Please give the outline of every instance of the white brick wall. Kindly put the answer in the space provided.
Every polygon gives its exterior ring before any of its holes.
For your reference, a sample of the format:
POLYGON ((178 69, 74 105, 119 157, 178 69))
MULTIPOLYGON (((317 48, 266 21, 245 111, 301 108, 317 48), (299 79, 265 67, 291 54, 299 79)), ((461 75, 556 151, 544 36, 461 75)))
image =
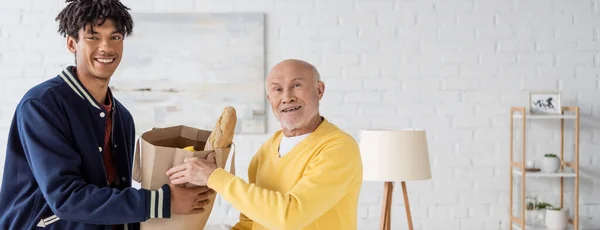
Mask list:
MULTIPOLYGON (((585 229, 600 229, 600 155, 599 151, 600 137, 598 130, 600 119, 600 0, 565 1, 561 0, 458 0, 454 1, 412 0, 252 0, 203 0, 169 1, 123 0, 136 12, 162 11, 177 12, 217 12, 240 11, 266 12, 267 68, 284 58, 301 58, 315 64, 321 71, 327 87, 323 103, 323 114, 355 136, 364 128, 426 128, 430 142, 433 180, 408 183, 415 229, 464 229, 485 230, 508 229, 508 112, 511 105, 525 105, 529 91, 556 90, 563 92, 563 101, 569 105, 578 105, 582 107, 581 166, 585 176, 581 181, 580 220, 585 229)), ((15 104, 28 87, 55 75, 60 68, 73 61, 56 31, 54 19, 64 1, 0 0, 0 142, 5 143, 15 104)), ((380 204, 383 187, 381 183, 365 182, 360 202, 360 229, 376 229, 379 224, 380 204)), ((238 171, 243 178, 250 157, 267 135, 238 136, 238 171)), ((554 142, 559 135, 555 132, 546 139, 529 135, 530 149, 537 159, 542 152, 556 151, 554 142)), ((221 200, 215 207, 210 223, 234 223, 239 213, 221 200)), ((401 189, 395 189, 392 224, 394 229, 407 229, 401 189)), ((554 201, 556 189, 547 189, 559 183, 546 183, 542 180, 530 184, 545 200, 554 201)), ((271 115, 268 122, 270 134, 279 127, 271 115)), ((3 165, 5 145, 0 144, 0 165, 3 165)), ((538 129, 557 127, 543 123, 531 126, 538 129)))

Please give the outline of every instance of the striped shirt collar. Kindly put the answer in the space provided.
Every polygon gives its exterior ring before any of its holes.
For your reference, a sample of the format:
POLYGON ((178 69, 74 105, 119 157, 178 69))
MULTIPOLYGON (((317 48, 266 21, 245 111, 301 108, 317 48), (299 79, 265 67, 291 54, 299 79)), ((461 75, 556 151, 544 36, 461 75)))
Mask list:
MULTIPOLYGON (((74 70, 74 66, 67 66, 59 75, 69 86, 81 99, 86 100, 94 107, 98 109, 102 110, 102 105, 97 102, 83 85, 78 78, 74 70)), ((114 102, 114 98, 111 93, 109 87, 108 92, 112 107, 114 108, 115 103, 114 102)))

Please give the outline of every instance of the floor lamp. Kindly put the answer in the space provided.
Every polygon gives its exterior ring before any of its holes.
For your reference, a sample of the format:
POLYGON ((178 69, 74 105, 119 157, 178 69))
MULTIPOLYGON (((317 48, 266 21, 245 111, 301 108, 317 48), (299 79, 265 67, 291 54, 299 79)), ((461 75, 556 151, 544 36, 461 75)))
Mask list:
POLYGON ((363 180, 370 181, 384 181, 384 189, 381 219, 381 230, 391 230, 391 211, 393 187, 393 181, 401 181, 408 224, 410 230, 413 230, 412 219, 410 212, 410 206, 405 181, 424 180, 431 179, 431 176, 426 134, 425 130, 409 130, 363 130, 360 135, 360 150, 363 163, 363 180))

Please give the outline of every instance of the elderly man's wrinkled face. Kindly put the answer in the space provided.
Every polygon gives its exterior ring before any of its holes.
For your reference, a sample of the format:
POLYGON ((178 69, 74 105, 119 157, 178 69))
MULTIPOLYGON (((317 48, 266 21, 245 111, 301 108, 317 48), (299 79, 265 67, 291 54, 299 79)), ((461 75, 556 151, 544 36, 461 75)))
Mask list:
POLYGON ((319 100, 323 97, 324 85, 321 81, 317 81, 311 68, 294 62, 284 62, 274 67, 266 80, 267 99, 271 105, 274 114, 284 128, 291 129, 301 128, 317 115, 319 111, 319 100))

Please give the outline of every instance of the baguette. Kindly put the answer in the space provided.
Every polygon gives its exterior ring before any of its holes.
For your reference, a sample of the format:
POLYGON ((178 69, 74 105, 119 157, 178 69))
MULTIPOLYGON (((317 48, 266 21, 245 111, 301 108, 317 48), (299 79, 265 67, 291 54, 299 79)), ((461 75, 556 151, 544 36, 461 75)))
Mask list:
POLYGON ((236 111, 232 106, 228 106, 224 108, 224 109, 213 130, 209 136, 206 144, 204 150, 211 150, 230 147, 233 141, 237 119, 236 111))

